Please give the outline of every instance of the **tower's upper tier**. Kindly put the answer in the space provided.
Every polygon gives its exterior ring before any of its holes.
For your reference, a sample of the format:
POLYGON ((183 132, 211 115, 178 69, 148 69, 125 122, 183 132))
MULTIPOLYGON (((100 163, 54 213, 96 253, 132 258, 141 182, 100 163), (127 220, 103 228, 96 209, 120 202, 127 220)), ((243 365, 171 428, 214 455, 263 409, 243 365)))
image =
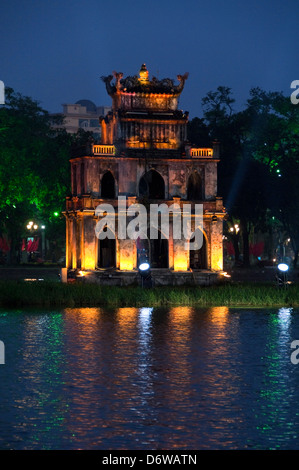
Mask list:
POLYGON ((147 67, 143 64, 140 70, 139 75, 131 76, 124 78, 122 73, 113 72, 113 74, 106 77, 101 77, 105 83, 108 94, 112 97, 114 110, 135 110, 159 111, 163 112, 168 111, 172 112, 176 110, 178 106, 178 98, 184 87, 185 82, 188 77, 188 73, 176 76, 180 84, 175 85, 174 80, 167 78, 160 80, 154 77, 150 81, 147 67), (116 80, 112 83, 113 78, 116 80))

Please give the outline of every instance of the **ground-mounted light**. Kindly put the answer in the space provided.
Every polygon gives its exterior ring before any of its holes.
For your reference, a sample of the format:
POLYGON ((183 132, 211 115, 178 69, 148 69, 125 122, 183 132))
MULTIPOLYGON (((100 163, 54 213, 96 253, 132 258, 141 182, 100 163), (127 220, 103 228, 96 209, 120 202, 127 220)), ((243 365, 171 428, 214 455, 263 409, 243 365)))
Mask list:
POLYGON ((139 271, 142 273, 146 273, 148 270, 149 272, 150 266, 148 262, 142 262, 139 266, 139 271))
POLYGON ((289 268, 289 266, 288 265, 284 263, 280 263, 279 265, 278 263, 278 269, 282 272, 287 272, 289 268))
POLYGON ((286 288, 290 283, 287 279, 287 273, 289 269, 289 266, 285 263, 279 263, 277 267, 281 274, 276 276, 277 282, 279 287, 283 287, 286 288))
POLYGON ((152 287, 151 268, 149 263, 147 260, 142 260, 139 264, 138 266, 138 270, 141 277, 141 283, 142 287, 152 287))

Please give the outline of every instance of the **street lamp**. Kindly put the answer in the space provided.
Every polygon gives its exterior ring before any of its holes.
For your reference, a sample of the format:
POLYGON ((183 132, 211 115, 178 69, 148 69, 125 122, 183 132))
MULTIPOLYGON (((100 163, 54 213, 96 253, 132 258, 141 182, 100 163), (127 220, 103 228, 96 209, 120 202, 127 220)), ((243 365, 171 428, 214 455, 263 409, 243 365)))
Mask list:
POLYGON ((32 254, 31 254, 34 251, 36 250, 36 244, 35 240, 34 235, 38 229, 39 228, 38 224, 33 221, 29 221, 27 225, 26 226, 27 229, 31 234, 33 236, 29 237, 33 239, 32 240, 30 244, 30 249, 29 246, 29 242, 28 245, 27 250, 30 250, 29 255, 29 261, 31 261, 32 254), (31 248, 32 250, 32 252, 31 252, 31 248))
POLYGON ((28 223, 26 227, 30 232, 33 232, 37 230, 38 229, 38 225, 32 221, 28 222, 28 223))
POLYGON ((45 225, 41 225, 41 229, 42 241, 42 258, 44 261, 45 257, 45 227, 46 229, 45 225))

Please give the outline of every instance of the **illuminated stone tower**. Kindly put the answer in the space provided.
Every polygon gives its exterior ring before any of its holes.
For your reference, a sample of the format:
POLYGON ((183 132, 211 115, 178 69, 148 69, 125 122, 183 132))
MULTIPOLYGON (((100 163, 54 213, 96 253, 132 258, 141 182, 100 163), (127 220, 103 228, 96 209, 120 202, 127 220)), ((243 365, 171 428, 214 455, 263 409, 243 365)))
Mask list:
POLYGON ((102 128, 102 142, 98 144, 91 143, 90 148, 78 152, 71 157, 72 196, 67 198, 66 217, 66 267, 101 283, 127 284, 138 280, 138 257, 140 252, 147 252, 156 284, 205 283, 223 269, 222 225, 225 214, 221 198, 217 197, 217 164, 219 160, 218 144, 214 144, 213 148, 194 148, 187 140, 188 113, 178 110, 178 100, 189 74, 177 76, 178 83, 168 78, 160 80, 154 77, 150 80, 147 68, 143 63, 139 75, 124 77, 121 72, 102 78, 112 102, 112 110, 104 117, 99 117, 102 128), (142 203, 146 208, 151 204, 176 204, 182 209, 187 204, 192 207, 193 230, 201 230, 203 237, 203 246, 197 250, 189 250, 183 240, 173 239, 173 222, 171 217, 169 237, 158 231, 158 238, 152 240, 149 235, 150 224, 143 240, 124 239, 118 236, 119 198, 125 201, 124 214, 131 204, 142 203), (117 218, 112 235, 100 241, 96 235, 96 227, 101 218, 96 211, 97 205, 110 204, 117 218), (199 226, 194 215, 195 204, 203 204, 203 223, 199 226))

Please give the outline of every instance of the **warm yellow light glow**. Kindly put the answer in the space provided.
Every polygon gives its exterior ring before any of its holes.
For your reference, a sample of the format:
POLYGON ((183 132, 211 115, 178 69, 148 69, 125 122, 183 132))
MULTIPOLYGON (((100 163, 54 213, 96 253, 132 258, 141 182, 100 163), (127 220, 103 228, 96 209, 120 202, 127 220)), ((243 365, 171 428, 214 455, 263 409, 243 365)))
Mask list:
POLYGON ((188 262, 187 255, 180 254, 178 255, 175 254, 174 261, 174 271, 187 271, 188 269, 188 262))
POLYGON ((84 265, 84 269, 92 270, 95 269, 95 259, 92 247, 86 247, 85 252, 84 265))
POLYGON ((79 273, 79 275, 83 277, 88 275, 91 273, 84 271, 80 270, 79 273))
MULTIPOLYGON (((228 307, 224 306, 220 306, 218 307, 212 307, 209 311, 209 313, 211 317, 211 321, 214 323, 218 324, 219 327, 224 327, 228 319, 229 309, 228 307)), ((219 333, 217 334, 220 334, 220 330, 219 333)))
POLYGON ((134 265, 133 256, 130 260, 130 258, 126 258, 124 260, 121 256, 120 263, 120 270, 125 271, 130 271, 134 269, 134 265))
POLYGON ((68 308, 64 309, 64 311, 67 315, 67 316, 71 318, 72 317, 78 322, 81 324, 82 328, 90 327, 91 326, 95 326, 100 315, 102 311, 100 308, 89 307, 86 307, 82 308, 68 308))
POLYGON ((191 148, 191 157, 212 157, 213 155, 213 149, 211 148, 191 148))
POLYGON ((222 276, 230 278, 232 276, 230 275, 226 272, 223 272, 219 274, 222 275, 222 276))
POLYGON ((126 335, 127 339, 132 333, 134 335, 135 330, 134 325, 135 325, 138 314, 139 309, 132 307, 134 308, 121 308, 117 309, 116 316, 117 321, 118 325, 117 332, 120 338, 122 339, 123 335, 126 335))
POLYGON ((223 258, 222 254, 218 254, 214 253, 216 254, 212 255, 211 264, 211 269, 217 271, 222 271, 223 269, 223 258))
POLYGON ((149 82, 149 73, 147 69, 145 64, 142 64, 142 66, 139 73, 139 79, 140 83, 144 84, 148 84, 149 82))
POLYGON ((115 153, 115 146, 113 145, 93 145, 93 154, 96 155, 114 155, 115 153))
POLYGON ((36 230, 37 230, 38 226, 37 224, 34 224, 33 228, 36 230))
POLYGON ((191 307, 185 307, 179 306, 181 307, 175 307, 171 308, 170 313, 170 317, 169 317, 172 323, 181 323, 186 320, 189 321, 191 313, 193 312, 193 308, 191 307))

